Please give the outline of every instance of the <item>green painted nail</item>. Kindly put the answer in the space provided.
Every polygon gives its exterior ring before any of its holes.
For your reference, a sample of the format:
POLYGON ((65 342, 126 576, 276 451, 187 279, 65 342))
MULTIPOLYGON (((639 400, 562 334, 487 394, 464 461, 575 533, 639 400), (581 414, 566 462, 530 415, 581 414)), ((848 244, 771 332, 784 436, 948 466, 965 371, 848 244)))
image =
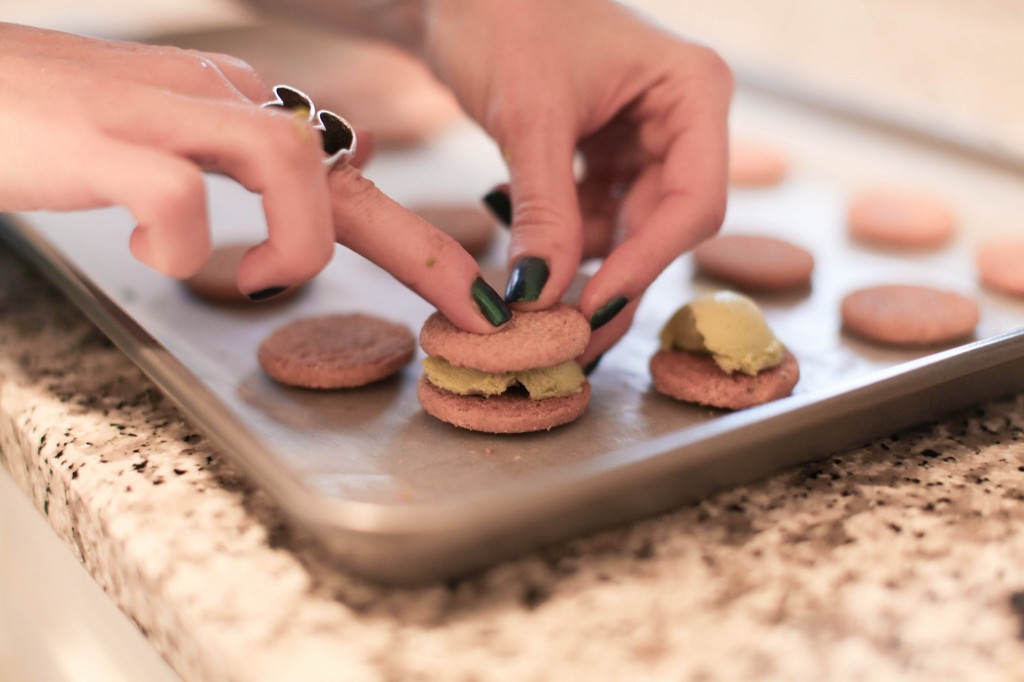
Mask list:
POLYGON ((596 311, 590 318, 590 325, 592 330, 596 330, 606 324, 612 319, 625 307, 628 302, 627 298, 623 296, 619 296, 614 298, 596 311))
POLYGON ((494 326, 499 326, 511 319, 511 312, 499 294, 481 278, 477 276, 471 287, 471 297, 487 320, 494 326))
POLYGON ((535 257, 524 257, 517 262, 511 273, 504 298, 507 303, 535 301, 539 298, 541 291, 549 276, 549 268, 543 259, 535 257))

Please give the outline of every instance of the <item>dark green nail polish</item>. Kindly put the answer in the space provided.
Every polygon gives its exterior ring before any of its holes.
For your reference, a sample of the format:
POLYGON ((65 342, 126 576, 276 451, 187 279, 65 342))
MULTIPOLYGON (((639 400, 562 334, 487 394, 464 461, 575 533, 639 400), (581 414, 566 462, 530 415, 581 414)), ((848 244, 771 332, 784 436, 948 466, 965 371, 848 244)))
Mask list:
POLYGON ((483 199, 483 201, 499 221, 506 227, 510 226, 512 222, 512 206, 510 197, 507 192, 500 189, 495 189, 486 195, 483 199))
POLYGON ((263 301, 279 295, 288 289, 287 287, 279 286, 270 287, 251 293, 247 295, 250 300, 258 302, 259 301, 263 301))
POLYGON ((628 299, 622 295, 614 298, 596 311, 590 318, 590 325, 592 330, 596 330, 606 324, 626 306, 628 299))
POLYGON ((499 326, 511 319, 511 312, 498 293, 485 282, 482 278, 478 277, 474 281, 471 287, 471 296, 486 319, 494 326, 499 326))
POLYGON ((507 303, 535 301, 539 298, 541 291, 549 276, 549 268, 543 259, 535 257, 524 257, 517 262, 510 275, 505 297, 507 303))

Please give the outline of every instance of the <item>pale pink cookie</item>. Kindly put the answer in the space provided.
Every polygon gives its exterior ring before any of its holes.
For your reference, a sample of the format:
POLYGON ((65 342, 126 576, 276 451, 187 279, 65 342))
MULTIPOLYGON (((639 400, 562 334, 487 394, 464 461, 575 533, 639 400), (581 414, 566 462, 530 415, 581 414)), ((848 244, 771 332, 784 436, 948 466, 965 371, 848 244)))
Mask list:
POLYGON ((737 137, 730 140, 729 161, 729 185, 739 187, 766 187, 778 184, 785 178, 789 171, 790 162, 785 152, 779 147, 767 141, 744 137, 737 137))
POLYGON ((851 237, 866 244, 900 248, 936 248, 947 244, 954 235, 956 228, 956 218, 952 207, 940 197, 920 190, 895 188, 874 188, 861 191, 853 197, 848 207, 847 224, 851 237))
POLYGON ((574 421, 584 413, 589 403, 590 383, 584 383, 581 391, 569 395, 541 400, 532 400, 518 391, 495 396, 459 395, 435 386, 423 375, 418 384, 418 398, 425 411, 440 420, 461 428, 480 432, 506 434, 532 432, 546 430, 574 421))
POLYGON ((365 314, 337 314, 298 320, 280 328, 262 341, 258 349, 258 361, 265 372, 272 378, 287 385, 320 389, 353 388, 381 380, 392 375, 412 360, 415 350, 415 337, 408 327, 365 314))
POLYGON ((699 353, 679 350, 660 350, 651 358, 649 366, 654 386, 658 392, 678 400, 725 409, 736 410, 744 409, 789 396, 799 380, 799 365, 795 357, 787 349, 780 364, 749 376, 741 372, 728 373, 721 369, 710 354, 699 353))
POLYGON ((809 288, 815 260, 809 251, 782 239, 757 235, 733 234, 717 236, 700 244, 694 251, 694 261, 699 272, 747 291, 779 292, 809 288))
POLYGON ((986 241, 976 251, 975 260, 981 282, 991 289, 1016 296, 1024 296, 1024 236, 1003 236, 986 241))
POLYGON ((420 332, 420 345, 428 355, 444 359, 456 367, 467 367, 486 372, 500 372, 519 371, 541 367, 550 367, 575 358, 583 352, 590 338, 589 321, 577 310, 561 303, 549 309, 538 311, 513 311, 512 318, 496 332, 488 334, 476 334, 459 329, 440 313, 436 312, 428 318, 420 332))
MULTIPOLYGON (((206 262, 196 274, 183 281, 184 286, 197 297, 209 302, 221 304, 240 304, 257 305, 240 291, 237 285, 237 272, 243 256, 254 245, 250 244, 235 243, 215 247, 206 262)), ((258 303, 262 306, 287 300, 301 291, 304 287, 300 285, 288 289, 268 301, 258 303)))
POLYGON ((885 285, 861 289, 845 296, 841 304, 841 318, 845 330, 865 339, 893 346, 912 347, 942 344, 966 338, 972 334, 979 320, 979 310, 974 301, 960 294, 928 287, 909 285, 885 285))

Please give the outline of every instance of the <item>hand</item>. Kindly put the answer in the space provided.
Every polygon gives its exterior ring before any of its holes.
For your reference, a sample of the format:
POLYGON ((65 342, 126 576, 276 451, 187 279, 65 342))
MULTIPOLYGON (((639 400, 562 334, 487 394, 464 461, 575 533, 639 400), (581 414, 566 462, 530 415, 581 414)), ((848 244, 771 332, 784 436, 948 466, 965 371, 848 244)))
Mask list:
POLYGON ((211 251, 202 171, 222 172, 263 197, 269 239, 247 252, 238 272, 239 289, 255 297, 303 282, 319 272, 331 258, 335 239, 367 256, 434 303, 462 327, 486 334, 508 319, 508 310, 495 292, 482 283, 476 262, 451 239, 384 195, 358 172, 359 159, 371 145, 364 144, 351 164, 329 173, 323 164, 319 133, 287 110, 257 106, 273 97, 271 91, 245 63, 224 55, 87 38, 0 23, 0 81, 4 106, 0 108, 0 147, 5 155, 0 168, 0 211, 69 210, 126 205, 138 223, 129 240, 134 256, 173 277, 186 277, 199 269, 211 251))
POLYGON ((271 99, 270 91, 247 65, 227 56, 121 42, 104 41, 0 23, 0 81, 4 105, 0 109, 0 145, 5 156, 0 168, 0 210, 65 210, 126 205, 138 223, 129 240, 133 255, 158 270, 175 277, 189 276, 202 265, 210 251, 203 170, 227 173, 252 191, 262 193, 270 237, 245 255, 238 282, 245 293, 298 283, 316 274, 329 260, 333 247, 332 219, 318 134, 288 111, 258 108, 254 103, 271 99))
POLYGON ((526 274, 542 287, 534 300, 515 296, 540 287, 512 286, 511 304, 526 309, 549 308, 565 294, 583 258, 604 257, 604 263, 584 288, 578 304, 596 330, 581 363, 591 363, 625 333, 644 291, 674 258, 716 232, 724 218, 727 176, 727 119, 733 84, 730 70, 714 52, 662 32, 622 6, 606 0, 427 0, 422 51, 442 79, 453 89, 467 112, 491 134, 502 150, 509 168, 513 220, 509 263, 514 279, 526 274), (581 155, 586 174, 578 184, 572 171, 576 151, 581 155))

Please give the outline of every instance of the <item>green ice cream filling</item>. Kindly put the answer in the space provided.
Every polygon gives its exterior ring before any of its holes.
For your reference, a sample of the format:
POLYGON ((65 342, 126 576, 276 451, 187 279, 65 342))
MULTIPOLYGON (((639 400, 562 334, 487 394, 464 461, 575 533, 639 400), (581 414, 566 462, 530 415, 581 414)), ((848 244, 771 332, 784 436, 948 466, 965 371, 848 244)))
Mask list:
POLYGON ((784 355, 784 347, 775 337, 756 304, 750 299, 732 291, 722 291, 712 295, 695 299, 678 310, 662 329, 660 337, 662 350, 676 349, 710 354, 718 366, 727 373, 740 372, 751 375, 780 364, 784 355))
POLYGON ((437 387, 462 395, 480 395, 489 396, 501 394, 516 384, 523 386, 532 400, 543 400, 578 393, 586 379, 579 365, 572 360, 552 367, 533 369, 515 372, 491 373, 463 367, 457 367, 440 358, 426 357, 423 361, 424 369, 428 380, 437 387))

